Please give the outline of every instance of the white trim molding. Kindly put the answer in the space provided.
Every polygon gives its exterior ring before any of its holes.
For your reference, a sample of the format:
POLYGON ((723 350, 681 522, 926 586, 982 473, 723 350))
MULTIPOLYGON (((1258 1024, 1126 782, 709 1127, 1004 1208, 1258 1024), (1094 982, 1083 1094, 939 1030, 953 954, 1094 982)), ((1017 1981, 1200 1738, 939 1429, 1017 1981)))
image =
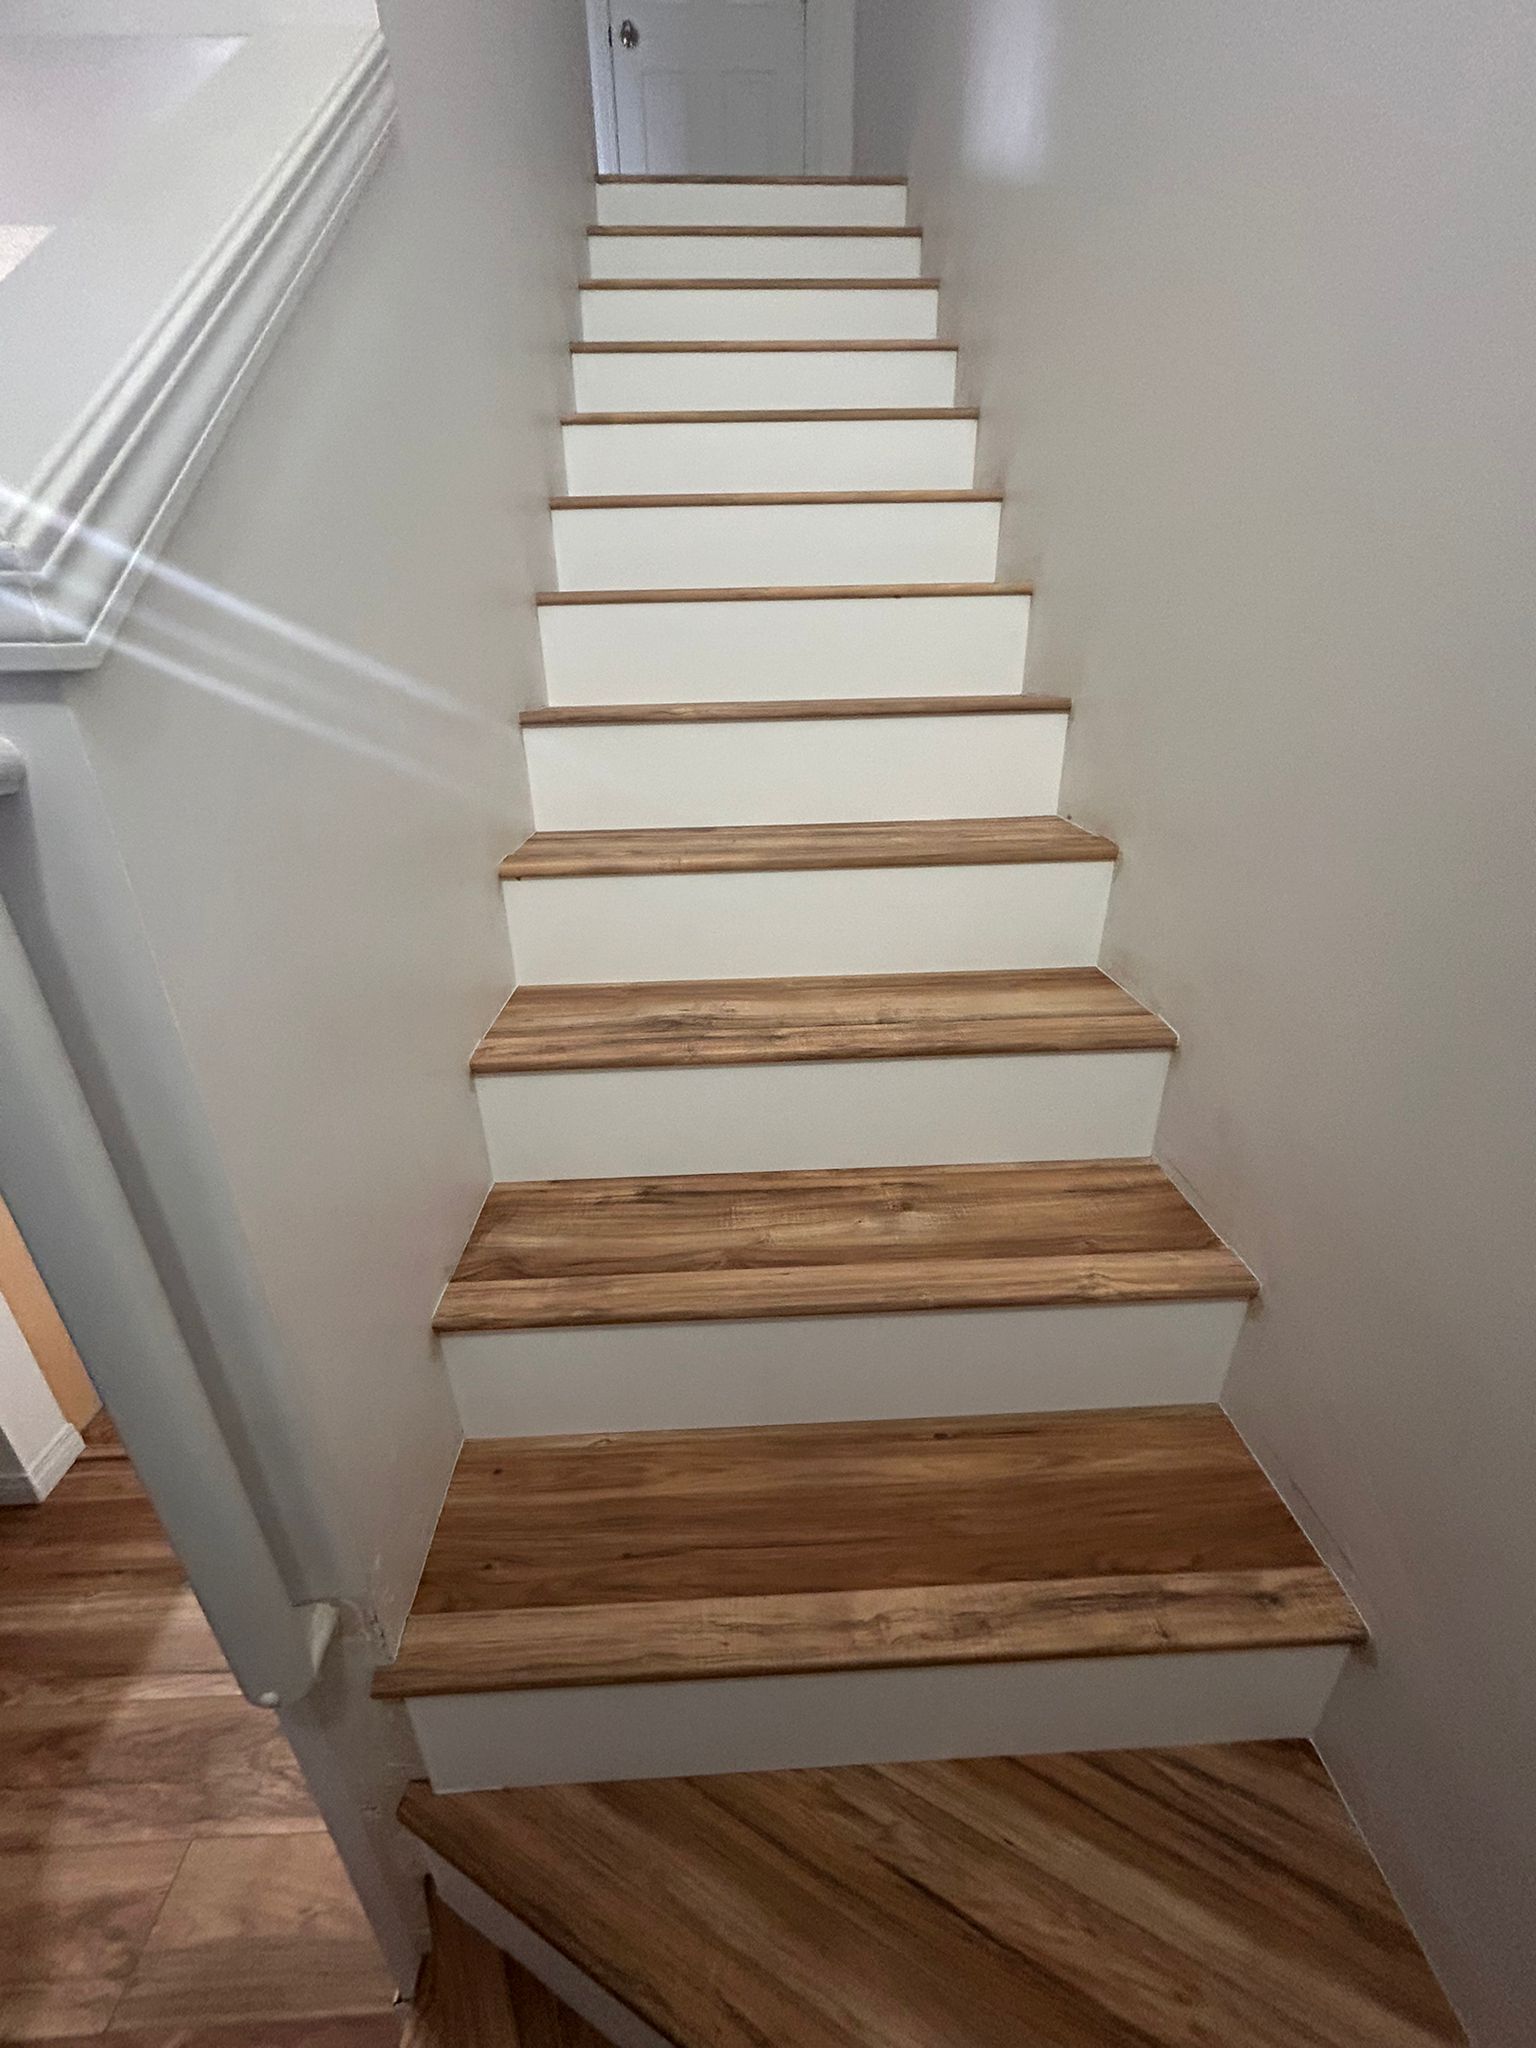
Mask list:
POLYGON ((167 534, 337 228, 379 159, 393 119, 393 92, 379 35, 331 29, 261 33, 118 167, 115 178, 9 280, 0 319, 0 351, 11 366, 9 405, 0 393, 0 671, 79 671, 99 665, 159 541, 167 534))
POLYGON ((35 1505, 46 1499, 83 1450, 83 1439, 77 1429, 66 1420, 43 1448, 27 1459, 23 1468, 13 1472, 0 1469, 0 1506, 35 1505))
POLYGON ((609 0, 585 0, 590 75, 592 88, 596 168, 599 174, 616 174, 620 170, 615 79, 611 44, 609 39, 611 26, 609 0))

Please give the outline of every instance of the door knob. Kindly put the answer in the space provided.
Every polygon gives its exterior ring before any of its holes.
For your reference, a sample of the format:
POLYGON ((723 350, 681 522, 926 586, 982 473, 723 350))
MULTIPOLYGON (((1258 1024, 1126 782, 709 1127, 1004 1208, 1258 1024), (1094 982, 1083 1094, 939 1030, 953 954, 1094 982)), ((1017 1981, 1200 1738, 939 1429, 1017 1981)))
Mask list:
POLYGON ((621 23, 619 33, 619 39, 622 46, 627 49, 634 49, 638 45, 640 38, 638 28, 632 19, 626 18, 621 23))

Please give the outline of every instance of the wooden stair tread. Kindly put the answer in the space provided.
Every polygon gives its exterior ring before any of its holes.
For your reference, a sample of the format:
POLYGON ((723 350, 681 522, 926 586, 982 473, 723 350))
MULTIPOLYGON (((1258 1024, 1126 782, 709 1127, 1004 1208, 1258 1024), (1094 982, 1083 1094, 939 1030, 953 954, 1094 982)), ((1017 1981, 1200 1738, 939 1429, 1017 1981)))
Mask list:
POLYGON ((793 277, 779 278, 710 276, 691 278, 665 277, 656 278, 582 279, 580 291, 787 290, 896 290, 937 291, 940 279, 932 276, 860 277, 793 277))
POLYGON ((541 607, 651 603, 693 603, 864 600, 915 598, 1011 598, 1033 596, 1032 585, 1017 583, 956 584, 910 583, 874 586, 796 586, 661 588, 539 592, 535 601, 541 607))
POLYGON ((1320 2048, 1452 2048, 1466 2039, 1311 1745, 1291 1742, 877 1766, 439 1795, 413 1784, 399 1809, 403 1824, 679 2048, 1027 2048, 1273 2047, 1278 2041, 1320 2048))
POLYGON ((1126 1301, 1246 1298, 1257 1290, 1251 1274, 1151 1161, 1084 1162, 811 1171, 498 1184, 492 1189, 438 1311, 436 1328, 453 1331, 1126 1301))
POLYGON ((826 339, 647 341, 572 341, 569 351, 574 354, 747 353, 841 352, 847 353, 905 351, 957 353, 957 343, 933 338, 851 339, 826 339))
POLYGON ((735 826, 536 832, 500 864, 503 879, 560 878, 601 875, 676 874, 1111 861, 1118 856, 1114 843, 1057 817, 768 826, 735 826))
POLYGON ((1010 715, 1069 714, 1070 698, 1044 695, 993 695, 931 697, 689 700, 660 703, 604 703, 537 707, 521 713, 520 724, 526 728, 705 723, 722 723, 1010 715))
POLYGON ((461 1453, 397 1661, 379 1681, 388 1695, 792 1673, 923 1664, 1289 1646, 1359 1640, 1359 1618, 1219 1408, 1160 1407, 1031 1416, 826 1424, 469 1442, 461 1453))
POLYGON ((482 1074, 896 1058, 949 1055, 1104 1051, 1172 1047, 1176 1033, 1101 972, 1092 968, 527 987, 516 990, 473 1057, 472 1071, 482 1074))
POLYGON ((811 507, 843 505, 880 505, 1002 503, 1002 493, 975 489, 795 492, 565 495, 550 499, 550 511, 644 509, 697 509, 776 506, 811 507))
POLYGON ((562 415, 560 425, 570 427, 626 425, 653 426, 667 425, 758 424, 858 422, 973 421, 979 419, 979 407, 848 408, 686 411, 574 412, 562 415))
POLYGON ((921 239, 922 229, 908 226, 867 226, 701 224, 679 225, 616 225, 594 224, 587 228, 588 236, 607 238, 755 238, 764 236, 803 239, 853 238, 866 239, 921 239))
POLYGON ((854 186, 900 187, 908 182, 901 176, 866 176, 854 174, 791 174, 769 175, 731 174, 598 174, 594 177, 597 185, 640 185, 677 184, 695 186, 854 186))

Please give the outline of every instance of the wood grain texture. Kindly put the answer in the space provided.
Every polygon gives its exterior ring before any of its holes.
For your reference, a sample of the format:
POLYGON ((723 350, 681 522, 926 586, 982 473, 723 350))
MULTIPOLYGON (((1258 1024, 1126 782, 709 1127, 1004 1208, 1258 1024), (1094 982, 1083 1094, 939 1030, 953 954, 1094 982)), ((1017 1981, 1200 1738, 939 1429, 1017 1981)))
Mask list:
POLYGON ((767 506, 817 507, 847 505, 1001 503, 1003 494, 989 490, 946 490, 850 491, 843 492, 674 494, 561 496, 550 499, 550 511, 597 511, 631 509, 713 509, 767 506))
POLYGON ((320 2017, 207 2026, 133 2027, 65 2037, 47 2036, 51 2048, 415 2048, 403 2010, 365 2016, 320 2017))
POLYGON ((863 599, 978 597, 1032 597, 1032 585, 995 583, 991 584, 908 584, 877 586, 784 586, 615 590, 537 593, 535 603, 541 607, 650 603, 812 601, 863 599))
POLYGON ((538 707, 522 712, 520 722, 524 728, 711 723, 736 723, 928 717, 981 717, 1070 713, 1071 699, 1058 696, 993 695, 953 697, 831 698, 764 700, 694 700, 654 703, 607 703, 538 707))
POLYGON ((813 186, 896 187, 906 185, 906 178, 896 176, 826 175, 801 174, 768 176, 725 174, 597 174, 594 181, 599 185, 772 186, 777 187, 813 186))
POLYGON ((1207 1748, 916 1764, 439 1796, 413 1785, 400 1811, 405 1825, 681 2048, 1099 2048, 1445 2048, 1465 2038, 1316 1756, 1304 1742, 1270 1742, 1207 1748))
POLYGON ((596 238, 708 238, 751 239, 765 236, 798 239, 921 239, 922 229, 908 226, 817 226, 795 225, 764 226, 729 224, 672 226, 666 225, 595 225, 588 226, 587 235, 596 238))
POLYGON ((850 353, 904 351, 957 353, 955 342, 939 339, 832 339, 822 340, 793 339, 736 341, 715 340, 669 341, 575 341, 570 344, 571 354, 805 353, 810 352, 850 353))
POLYGON ((1140 1161, 1084 1162, 513 1183, 493 1188, 439 1308, 436 1327, 447 1331, 1102 1302, 1246 1298, 1257 1284, 1154 1164, 1140 1161))
POLYGON ((369 1927, 327 1835, 312 1834, 200 1840, 190 1844, 113 2017, 122 2026, 199 2025, 389 2010, 394 1993, 369 1927))
POLYGON ((1203 1250, 1059 1257, 922 1259, 903 1266, 890 1262, 743 1271, 594 1275, 572 1278, 453 1281, 444 1292, 433 1327, 443 1333, 677 1322, 737 1320, 1252 1298, 1258 1291, 1254 1278, 1231 1251, 1218 1247, 1203 1250))
POLYGON ((1172 1029, 1096 968, 1014 971, 521 987, 514 993, 471 1060, 473 1071, 481 1074, 921 1057, 1169 1048, 1178 1042, 1172 1029))
POLYGON ((461 1454, 396 1665, 379 1675, 382 1695, 1043 1658, 1265 1647, 1361 1640, 1360 1620, 1230 1424, 1216 1407, 1159 1407, 1030 1416, 827 1424, 468 1442, 461 1454))
POLYGON ((1316 1554, 1227 1418, 1214 1405, 478 1440, 464 1444, 417 1594, 415 1614, 794 1595, 835 1590, 918 1588, 1317 1567, 1316 1554))
POLYGON ((598 291, 697 291, 701 290, 752 291, 791 291, 908 290, 933 292, 939 288, 939 278, 930 276, 904 277, 835 277, 745 278, 739 277, 583 279, 579 288, 583 293, 598 291))
POLYGON ((460 1277, 484 1277, 493 1271, 566 1272, 705 1270, 728 1264, 776 1268, 793 1259, 833 1265, 919 1258, 1094 1254, 1207 1248, 1219 1240, 1157 1166, 1145 1160, 863 1168, 506 1183, 492 1190, 460 1268, 460 1277))
POLYGON ((116 1437, 101 1417, 89 1426, 84 1454, 44 1504, 0 1513, 0 2034, 0 2040, 97 2036, 109 2023, 126 2048, 221 2048, 212 2031, 240 2022, 227 2048, 360 2048, 399 2035, 380 1961, 276 1718, 243 1700, 116 1437), (233 1969, 227 1948, 179 1938, 183 1906, 212 1890, 205 1858, 218 1860, 226 1901, 264 1890, 287 1901, 287 1927, 247 1924, 233 1969), (180 2014, 173 2022, 154 2001, 174 1983, 180 2014), (151 1942, 165 1936, 153 1970, 144 1964, 151 1942))
POLYGON ((1364 1641, 1364 1626, 1331 1574, 1321 1566, 1291 1570, 1108 1576, 1093 1579, 869 1590, 413 1616, 396 1663, 377 1674, 376 1697, 400 1698, 602 1684, 803 1675, 846 1670, 1311 1646, 1364 1641))
POLYGON ((591 427, 621 425, 655 426, 685 424, 763 424, 845 422, 888 422, 978 420, 979 407, 930 407, 926 408, 827 408, 811 410, 749 410, 610 412, 573 412, 561 416, 562 427, 591 427))
POLYGON ((721 873, 1113 861, 1119 853, 1114 843, 1057 817, 1036 817, 795 825, 662 828, 536 833, 500 864, 502 878, 546 879, 593 875, 721 873))
POLYGON ((405 2048, 609 2048, 609 2044, 527 1971, 455 1914, 430 1885, 427 1892, 432 1945, 405 2048))

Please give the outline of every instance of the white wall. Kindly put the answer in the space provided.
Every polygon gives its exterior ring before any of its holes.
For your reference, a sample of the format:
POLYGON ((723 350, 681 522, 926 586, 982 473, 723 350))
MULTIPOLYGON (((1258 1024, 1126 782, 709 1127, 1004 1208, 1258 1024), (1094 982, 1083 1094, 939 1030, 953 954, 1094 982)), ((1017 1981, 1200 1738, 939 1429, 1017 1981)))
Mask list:
POLYGON ((495 880, 498 859, 529 827, 516 712, 540 688, 531 592, 550 578, 545 500, 553 483, 589 163, 580 21, 523 24, 471 4, 433 10, 432 33, 394 51, 402 107, 396 142, 249 397, 106 663, 67 688, 294 1372, 292 1426, 320 1449, 353 1592, 393 1623, 402 1618, 457 1442, 456 1421, 430 1336, 431 1313, 490 1179, 466 1059, 512 980, 495 880))
MULTIPOLYGON (((580 8, 508 8, 496 0, 401 1, 385 24, 400 105, 395 138, 284 329, 97 671, 0 679, 0 725, 27 758, 28 788, 0 816, 0 864, 8 900, 108 1139, 295 1597, 343 1600, 348 1621, 316 1692, 283 1718, 404 1984, 412 1979, 422 1903, 391 1816, 404 1768, 393 1712, 369 1706, 366 1683, 379 1646, 359 1617, 391 1636, 404 1620, 460 1438, 430 1321, 491 1179, 467 1059, 513 980, 496 865, 531 826, 516 712, 542 693, 533 592, 553 581, 547 496, 562 483, 558 429, 590 209, 591 131, 580 8), (214 1327, 277 1331, 259 1369, 235 1373, 214 1327)), ((236 4, 235 29, 274 12, 236 4)))
POLYGON ((24 1504, 42 1499, 79 1452, 80 1438, 60 1408, 8 1303, 0 1296, 0 1506, 24 1504))
POLYGON ((982 479, 1011 493, 1004 573, 1038 577, 1029 686, 1074 694, 1066 807, 1124 842, 1105 963, 1183 1031, 1158 1148, 1266 1283, 1227 1390, 1232 1412, 1364 1605, 1375 1648, 1352 1665, 1324 1725, 1321 1745, 1482 2045, 1515 2048, 1536 2030, 1533 1576, 1536 1572, 1531 1030, 1536 1011, 1532 818, 1536 364, 1536 12, 1490 0, 1297 0, 1279 8, 1196 0, 861 0, 860 167, 871 174, 907 169, 971 397, 983 405, 982 479))
POLYGON ((376 26, 376 0, 0 0, 0 35, 218 36, 283 26, 376 26))
MULTIPOLYGON (((430 1320, 491 1179, 467 1059, 513 980, 496 864, 531 826, 516 712, 542 692, 532 592, 552 581, 547 496, 561 482, 558 428, 590 199, 591 134, 580 10, 507 10, 491 0, 446 0, 387 25, 401 108, 394 140, 252 388, 100 669, 70 678, 8 676, 0 688, 5 727, 29 758, 29 794, 0 820, 7 890, 102 1115, 162 1024, 144 984, 139 929, 190 1069, 170 1116, 207 1124, 283 1359, 281 1383, 237 1387, 223 1409, 249 1484, 271 1512, 296 1596, 344 1596, 393 1632, 403 1622, 460 1438, 430 1320), (293 1447, 287 1470, 263 1470, 250 1415, 293 1447), (100 1004, 132 982, 116 1034, 101 1031, 100 1004), (80 746, 93 783, 68 779, 80 746)), ((401 1873, 391 1807, 406 1762, 393 1747, 393 1715, 366 1705, 370 1643, 349 1629, 316 1695, 284 1718, 403 1981, 409 1982, 420 1887, 401 1873)), ((139 1207, 165 1264, 178 1252, 150 1164, 139 1207)))
POLYGON ((149 125, 177 107, 241 46, 239 37, 169 37, 9 35, 0 30, 0 221, 51 226, 68 216, 100 179, 113 156, 149 125))

